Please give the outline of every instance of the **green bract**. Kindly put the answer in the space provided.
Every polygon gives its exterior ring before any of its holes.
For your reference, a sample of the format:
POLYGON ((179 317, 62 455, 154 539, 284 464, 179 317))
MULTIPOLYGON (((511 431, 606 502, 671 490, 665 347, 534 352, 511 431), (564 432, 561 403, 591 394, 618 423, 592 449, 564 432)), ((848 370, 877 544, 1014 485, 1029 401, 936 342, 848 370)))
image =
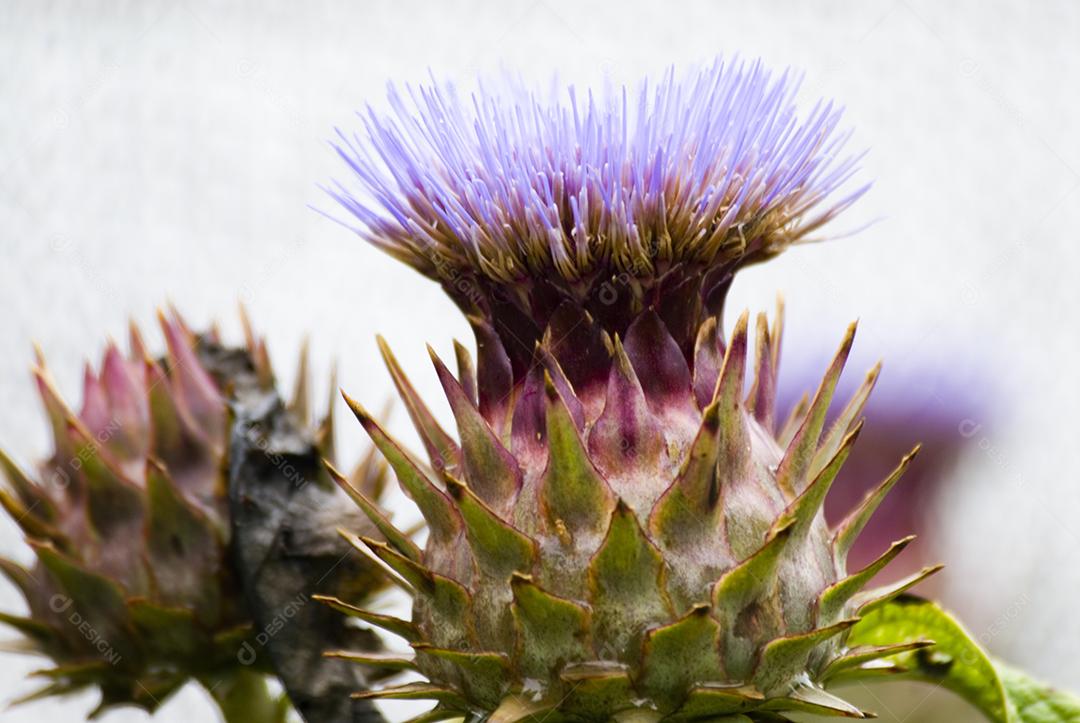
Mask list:
MULTIPOLYGON (((844 563, 851 544, 910 461, 910 457, 837 528, 828 527, 821 512, 827 492, 860 432, 860 415, 877 370, 829 426, 825 417, 854 335, 852 326, 812 400, 774 427, 773 398, 780 347, 779 320, 772 328, 759 316, 751 393, 743 396, 748 353, 747 316, 740 318, 728 344, 721 343, 713 316, 701 324, 689 365, 659 315, 647 310, 629 328, 624 342, 616 337, 605 347, 603 331, 585 313, 575 316, 573 344, 556 344, 564 330, 551 326, 537 351, 539 388, 526 386, 508 402, 503 424, 480 412, 473 366, 460 347, 458 376, 432 357, 458 424, 460 446, 438 427, 387 350, 389 368, 432 456, 434 475, 421 467, 352 399, 349 403, 430 525, 430 536, 423 551, 393 527, 373 503, 353 492, 386 539, 358 541, 393 570, 415 601, 411 622, 356 611, 358 617, 408 639, 416 655, 395 664, 422 673, 430 682, 380 690, 370 697, 427 697, 439 702, 430 720, 475 716, 500 721, 702 720, 738 713, 765 720, 793 710, 862 718, 862 712, 825 690, 827 681, 873 669, 880 658, 929 644, 921 639, 854 651, 844 641, 857 620, 938 569, 933 567, 884 588, 868 589, 870 582, 910 541, 899 540, 868 568, 850 573, 844 563), (606 360, 600 396, 589 405, 565 370, 593 353, 606 360)), ((386 659, 355 656, 363 662, 386 666, 386 659)))

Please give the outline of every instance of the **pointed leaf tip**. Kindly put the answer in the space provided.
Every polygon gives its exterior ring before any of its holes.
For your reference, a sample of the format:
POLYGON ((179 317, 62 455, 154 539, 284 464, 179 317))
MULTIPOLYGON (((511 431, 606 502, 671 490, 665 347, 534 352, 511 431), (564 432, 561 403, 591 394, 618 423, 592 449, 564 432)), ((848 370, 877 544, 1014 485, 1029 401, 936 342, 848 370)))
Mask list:
POLYGON ((778 373, 780 363, 786 306, 782 293, 778 293, 776 297, 774 316, 774 322, 770 338, 771 342, 772 367, 775 373, 778 373))
POLYGON ((467 396, 474 404, 478 404, 476 370, 471 355, 466 347, 455 339, 453 344, 458 372, 458 377, 467 396))
POLYGON ((403 492, 415 503, 430 526, 433 538, 442 542, 448 542, 454 539, 461 530, 461 519, 453 503, 446 494, 435 485, 411 457, 375 420, 361 405, 343 392, 344 399, 394 471, 403 492))
POLYGON ((392 653, 373 652, 367 651, 335 650, 328 650, 322 653, 324 657, 344 660, 380 670, 397 672, 404 671, 418 671, 415 660, 410 657, 405 657, 392 653))
POLYGON ((356 618, 364 622, 401 637, 409 642, 418 642, 422 637, 421 632, 412 622, 393 617, 372 612, 360 607, 349 604, 333 596, 314 594, 311 599, 324 604, 345 615, 356 618))
POLYGON ((448 433, 444 431, 408 379, 384 338, 379 334, 376 339, 381 355, 399 394, 428 454, 432 467, 439 469, 446 468, 454 470, 459 462, 460 452, 457 445, 448 433))
POLYGON ((837 450, 845 435, 851 430, 862 415, 879 377, 883 364, 879 361, 866 375, 862 383, 852 396, 844 408, 831 425, 814 456, 811 468, 811 476, 816 476, 837 450))
POLYGON ((793 521, 795 525, 795 535, 801 535, 810 529, 815 519, 822 510, 827 496, 843 465, 846 461, 861 432, 863 425, 861 421, 845 437, 837 452, 825 467, 794 501, 790 503, 780 519, 793 521))
POLYGON ((867 493, 863 500, 838 526, 833 537, 834 554, 841 564, 845 563, 849 552, 877 509, 916 458, 921 449, 921 445, 916 445, 900 462, 890 475, 876 488, 867 493))
POLYGON ((464 484, 446 475, 445 480, 448 492, 456 504, 465 525, 466 536, 479 564, 490 574, 504 578, 514 572, 527 572, 531 570, 538 556, 536 542, 501 518, 464 484))
POLYGON ((712 595, 713 605, 721 616, 722 622, 733 624, 739 613, 766 593, 775 583, 775 572, 781 556, 792 536, 795 524, 793 520, 781 520, 770 533, 766 541, 758 551, 723 575, 714 585, 712 595))
POLYGON ((931 576, 944 569, 944 565, 937 564, 925 567, 914 573, 893 583, 874 589, 858 593, 852 600, 852 607, 861 615, 866 615, 907 592, 931 576))
POLYGON ((463 388, 429 345, 429 353, 456 420, 461 441, 461 449, 466 479, 469 485, 484 502, 503 513, 516 497, 522 483, 522 472, 516 460, 499 438, 475 405, 469 400, 463 388))
MULTIPOLYGON (((473 331, 476 344, 477 360, 475 368, 476 382, 476 404, 481 414, 491 425, 498 435, 502 436, 512 422, 510 413, 515 382, 515 373, 513 364, 502 340, 490 321, 478 316, 468 314, 466 317, 473 331)), ((467 383, 463 381, 463 386, 467 387, 467 383)))
POLYGON ((682 542, 691 546, 701 542, 703 525, 706 530, 715 528, 717 514, 722 512, 719 502, 722 493, 717 465, 720 451, 720 401, 715 401, 705 408, 700 429, 676 478, 655 504, 649 518, 649 527, 656 537, 672 547, 682 542))
POLYGON ((423 554, 407 535, 395 527, 376 504, 359 490, 334 467, 329 461, 324 459, 323 464, 334 481, 364 513, 388 542, 399 552, 415 562, 420 562, 423 554))
POLYGON ((746 354, 748 346, 747 335, 749 312, 744 310, 738 319, 733 329, 732 336, 725 353, 718 381, 712 397, 713 401, 722 401, 726 412, 740 405, 745 377, 746 354))
MULTIPOLYGON (((665 440, 660 421, 651 411, 642 387, 617 334, 614 339, 613 360, 608 380, 606 401, 601 415, 591 430, 588 441, 590 454, 605 477, 612 481, 626 477, 635 470, 651 471, 657 469, 665 450, 665 440)), ((618 494, 629 494, 632 490, 616 489, 618 494)))
POLYGON ((627 330, 625 342, 625 352, 640 382, 649 404, 657 416, 666 417, 673 414, 693 414, 696 408, 693 398, 691 373, 685 357, 678 344, 656 312, 650 309, 638 316, 627 330))
POLYGON ((774 699, 765 705, 766 709, 782 711, 794 711, 815 714, 819 716, 840 717, 857 719, 876 718, 875 714, 863 711, 845 700, 831 693, 816 685, 808 684, 801 684, 793 687, 786 697, 774 699))
POLYGON ((773 365, 772 344, 766 315, 762 313, 757 316, 755 351, 756 363, 754 381, 747 400, 747 406, 764 429, 772 431, 775 423, 776 373, 773 365))
POLYGON ((804 633, 786 636, 774 640, 767 644, 762 651, 754 675, 754 684, 768 695, 791 685, 792 681, 805 669, 811 653, 821 644, 848 631, 859 622, 858 618, 844 620, 804 633))
POLYGON ((916 537, 912 535, 892 543, 886 552, 864 568, 833 584, 821 594, 819 602, 819 624, 827 624, 844 615, 844 607, 879 573, 901 553, 916 537))
POLYGON ((550 375, 545 372, 546 409, 545 413, 548 447, 549 451, 547 465, 542 478, 540 495, 548 522, 552 527, 561 520, 571 533, 583 530, 599 532, 609 517, 614 503, 614 495, 607 482, 593 464, 584 441, 581 437, 577 425, 550 375))
POLYGON ((777 472, 777 479, 780 486, 790 494, 799 494, 812 477, 812 467, 833 395, 853 344, 857 322, 849 326, 838 350, 828 368, 799 427, 786 450, 777 472))
POLYGON ((821 675, 821 681, 825 683, 851 676, 857 677, 859 673, 866 670, 866 664, 886 663, 884 659, 908 652, 930 647, 936 643, 929 640, 918 639, 913 641, 895 644, 875 645, 864 645, 848 646, 844 653, 827 664, 821 675))
POLYGON ((709 317, 699 327, 694 349, 693 383, 695 398, 700 409, 706 407, 712 399, 723 361, 723 353, 719 339, 718 326, 718 321, 716 317, 709 317))
POLYGON ((296 375, 294 383, 293 394, 289 404, 289 410, 305 425, 309 424, 311 419, 310 378, 310 339, 306 335, 301 344, 296 375))

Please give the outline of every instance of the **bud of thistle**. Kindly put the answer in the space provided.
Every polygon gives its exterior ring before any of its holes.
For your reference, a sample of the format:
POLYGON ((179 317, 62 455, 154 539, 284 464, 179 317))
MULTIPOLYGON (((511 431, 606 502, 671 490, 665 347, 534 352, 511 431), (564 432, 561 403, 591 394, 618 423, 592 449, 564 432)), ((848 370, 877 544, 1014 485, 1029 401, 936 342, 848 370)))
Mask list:
MULTIPOLYGON (((9 485, 0 491, 0 502, 23 531, 38 560, 30 569, 0 557, 0 570, 21 590, 30 611, 26 617, 2 614, 0 620, 23 633, 22 650, 50 657, 56 666, 35 672, 48 684, 24 700, 97 687, 102 697, 92 716, 117 705, 136 705, 151 712, 190 679, 204 684, 221 706, 228 720, 279 720, 289 708, 286 701, 273 700, 265 686, 271 663, 246 601, 233 547, 228 492, 228 439, 236 433, 227 400, 234 383, 269 390, 275 381, 264 342, 253 335, 245 320, 246 349, 225 348, 215 332, 195 336, 178 315, 159 317, 169 352, 162 359, 151 357, 137 329, 132 325, 129 357, 110 342, 100 370, 85 370, 82 407, 77 414, 62 400, 40 354, 33 371, 52 429, 55 448, 36 476, 25 473, 8 457, 0 453, 0 463, 9 485)), ((308 393, 302 382, 289 413, 297 424, 307 424, 308 393)), ((377 464, 362 468, 363 488, 377 498, 383 475, 377 464)), ((323 455, 332 455, 330 416, 313 431, 323 455)))

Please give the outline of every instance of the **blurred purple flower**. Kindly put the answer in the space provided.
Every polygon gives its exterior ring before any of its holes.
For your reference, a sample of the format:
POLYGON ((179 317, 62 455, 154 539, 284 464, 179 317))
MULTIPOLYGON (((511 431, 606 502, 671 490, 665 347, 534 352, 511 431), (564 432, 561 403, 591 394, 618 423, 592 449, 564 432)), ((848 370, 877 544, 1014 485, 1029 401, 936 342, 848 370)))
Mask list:
MULTIPOLYGON (((919 455, 906 472, 896 493, 887 497, 850 554, 849 564, 855 570, 876 559, 891 543, 912 533, 921 535, 889 570, 889 576, 898 578, 939 561, 925 545, 935 519, 933 512, 938 490, 952 479, 961 455, 971 443, 970 420, 993 417, 986 401, 971 391, 982 387, 953 378, 924 361, 893 374, 883 373, 865 409, 866 424, 827 499, 826 514, 831 523, 839 522, 867 493, 891 473, 900 457, 920 443, 919 455)), ((819 372, 808 364, 801 368, 788 367, 780 394, 780 408, 791 407, 798 403, 798 390, 815 386, 819 372)), ((858 379, 851 377, 845 381, 853 388, 858 379)), ((845 397, 843 388, 836 395, 845 397)))

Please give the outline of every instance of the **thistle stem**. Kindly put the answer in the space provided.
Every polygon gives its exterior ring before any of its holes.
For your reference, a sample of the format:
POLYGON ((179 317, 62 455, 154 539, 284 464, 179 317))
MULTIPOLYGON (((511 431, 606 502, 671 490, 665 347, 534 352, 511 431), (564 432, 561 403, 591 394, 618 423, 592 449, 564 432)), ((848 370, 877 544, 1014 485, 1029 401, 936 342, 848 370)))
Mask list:
POLYGON ((283 699, 274 695, 268 686, 266 676, 254 671, 243 670, 226 675, 201 679, 201 682, 217 704, 223 716, 225 723, 278 723, 285 720, 287 707, 283 699))

